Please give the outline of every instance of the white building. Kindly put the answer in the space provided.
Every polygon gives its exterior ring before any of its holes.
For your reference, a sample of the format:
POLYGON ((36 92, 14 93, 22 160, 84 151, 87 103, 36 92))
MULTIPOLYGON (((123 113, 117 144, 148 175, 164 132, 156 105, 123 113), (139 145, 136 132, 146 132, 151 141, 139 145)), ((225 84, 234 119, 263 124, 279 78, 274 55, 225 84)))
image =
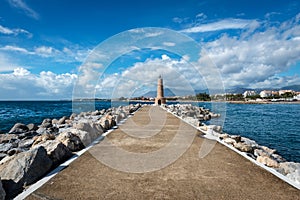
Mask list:
POLYGON ((299 101, 300 101, 300 94, 296 95, 295 94, 294 99, 295 99, 299 101))
POLYGON ((258 94, 254 91, 245 91, 243 94, 244 98, 246 98, 248 96, 254 96, 258 94))
POLYGON ((269 97, 273 96, 272 91, 264 90, 260 92, 260 97, 263 98, 269 97))

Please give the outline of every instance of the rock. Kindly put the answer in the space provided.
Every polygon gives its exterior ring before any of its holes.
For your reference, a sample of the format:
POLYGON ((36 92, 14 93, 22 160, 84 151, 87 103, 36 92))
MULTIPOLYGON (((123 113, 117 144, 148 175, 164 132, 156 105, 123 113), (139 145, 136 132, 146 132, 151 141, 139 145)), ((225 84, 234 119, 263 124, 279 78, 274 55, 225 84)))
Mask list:
POLYGON ((22 140, 18 143, 18 147, 21 148, 30 148, 34 142, 34 140, 33 139, 29 139, 27 140, 22 140))
POLYGON ((283 172, 285 176, 286 175, 294 172, 297 170, 299 170, 300 172, 300 163, 290 162, 282 162, 284 163, 280 163, 279 166, 282 170, 283 168, 283 172))
POLYGON ((63 162, 69 158, 73 155, 66 146, 62 143, 58 141, 53 140, 49 140, 42 143, 35 147, 35 148, 39 148, 41 146, 45 148, 47 152, 47 154, 52 161, 54 166, 55 166, 63 162))
POLYGON ((71 114, 70 118, 69 116, 70 120, 74 120, 75 118, 76 116, 77 118, 77 114, 73 113, 74 114, 71 114))
POLYGON ((269 154, 261 149, 256 149, 254 150, 254 154, 257 158, 259 156, 270 157, 270 154, 269 154))
POLYGON ((23 186, 29 185, 35 182, 49 171, 52 165, 51 159, 47 155, 47 151, 42 147, 34 149, 14 155, 14 156, 10 157, 0 164, 0 175, 5 190, 7 194, 8 199, 12 198, 16 195, 23 190, 23 186))
MULTIPOLYGON (((99 136, 103 133, 103 129, 102 129, 101 125, 95 123, 87 122, 80 122, 82 123, 73 124, 73 128, 89 133, 88 134, 87 136, 85 133, 78 135, 80 138, 83 144, 86 146, 89 144, 99 136)), ((75 134, 77 135, 76 132, 75 134)))
POLYGON ((4 153, 0 153, 0 161, 8 155, 4 153))
POLYGON ((58 124, 58 120, 56 119, 52 119, 51 124, 52 122, 52 126, 54 124, 58 124))
POLYGON ((38 126, 32 123, 27 125, 29 131, 34 131, 38 130, 38 126))
POLYGON ((23 152, 23 150, 19 148, 14 148, 10 150, 6 153, 9 155, 10 156, 23 152))
POLYGON ((56 141, 57 140, 63 143, 69 150, 73 152, 78 151, 84 148, 84 146, 80 138, 76 135, 70 132, 62 132, 64 133, 60 133, 58 137, 57 135, 56 141))
POLYGON ((221 139, 229 138, 230 136, 229 135, 225 133, 226 134, 220 134, 217 136, 221 139))
POLYGON ((231 135, 230 137, 236 141, 237 143, 241 142, 241 136, 239 135, 231 135))
POLYGON ((9 141, 18 139, 19 135, 20 134, 0 134, 0 143, 8 143, 9 141))
POLYGON ((91 134, 85 131, 80 130, 76 129, 70 129, 70 132, 78 136, 85 147, 87 146, 95 140, 98 136, 94 135, 91 134))
POLYGON ((276 149, 271 149, 265 146, 261 146, 261 149, 268 153, 269 155, 270 153, 270 155, 275 153, 276 151, 276 149))
POLYGON ((247 152, 248 153, 253 152, 253 148, 249 145, 239 142, 237 143, 235 143, 234 146, 235 148, 243 152, 247 152))
POLYGON ((0 179, 0 200, 5 200, 6 194, 4 189, 2 185, 2 181, 0 179))
POLYGON ((41 125, 41 127, 45 128, 49 128, 52 127, 52 120, 50 119, 44 119, 41 125))
POLYGON ((39 127, 37 131, 35 131, 39 134, 46 134, 47 133, 47 129, 43 127, 39 127))
POLYGON ((236 142, 237 141, 231 138, 226 138, 222 140, 224 141, 224 142, 228 144, 234 145, 236 142))
POLYGON ((9 132, 10 133, 23 133, 28 131, 29 130, 27 126, 24 124, 20 123, 16 123, 11 129, 9 132))
POLYGON ((34 146, 40 143, 40 142, 44 142, 48 140, 53 140, 55 139, 55 135, 53 134, 43 134, 39 136, 36 136, 33 138, 34 142, 32 146, 34 146))
POLYGON ((57 124, 62 125, 60 124, 65 124, 65 122, 67 119, 66 115, 65 117, 64 115, 63 117, 59 119, 57 124))
POLYGON ((7 153, 7 151, 9 151, 12 147, 13 149, 13 145, 10 143, 4 143, 0 144, 0 153, 7 153))
POLYGON ((254 140, 248 139, 250 138, 241 137, 241 142, 242 142, 253 147, 258 147, 258 145, 254 140))
POLYGON ((256 159, 256 161, 265 165, 269 167, 278 168, 280 166, 278 162, 269 157, 265 156, 258 156, 256 159))

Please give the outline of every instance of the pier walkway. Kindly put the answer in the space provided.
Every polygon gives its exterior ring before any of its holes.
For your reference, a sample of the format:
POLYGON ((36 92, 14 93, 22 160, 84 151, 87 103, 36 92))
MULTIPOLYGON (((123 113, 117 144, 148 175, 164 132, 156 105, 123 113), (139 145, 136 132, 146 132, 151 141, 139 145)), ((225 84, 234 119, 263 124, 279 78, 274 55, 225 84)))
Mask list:
POLYGON ((159 107, 151 106, 144 106, 117 129, 108 134, 103 141, 93 147, 78 158, 67 167, 30 195, 26 199, 204 199, 285 199, 291 199, 295 200, 300 198, 300 191, 221 144, 217 143, 204 159, 199 157, 199 150, 204 143, 211 142, 206 139, 199 137, 201 133, 193 127, 159 107), (164 164, 166 160, 170 164, 164 164))

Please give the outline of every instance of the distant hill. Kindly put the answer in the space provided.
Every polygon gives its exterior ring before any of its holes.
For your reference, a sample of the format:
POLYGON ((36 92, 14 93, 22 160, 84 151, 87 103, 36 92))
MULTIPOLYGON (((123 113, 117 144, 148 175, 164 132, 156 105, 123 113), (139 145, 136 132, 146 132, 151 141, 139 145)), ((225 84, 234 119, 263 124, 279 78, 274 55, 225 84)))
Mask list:
POLYGON ((280 89, 285 90, 289 90, 300 91, 300 85, 292 85, 290 86, 283 87, 280 89))
MULTIPOLYGON (((167 97, 171 97, 176 96, 169 88, 165 88, 164 91, 164 96, 167 97)), ((142 96, 146 97, 154 97, 152 98, 156 97, 157 93, 157 91, 150 91, 148 92, 142 96)))

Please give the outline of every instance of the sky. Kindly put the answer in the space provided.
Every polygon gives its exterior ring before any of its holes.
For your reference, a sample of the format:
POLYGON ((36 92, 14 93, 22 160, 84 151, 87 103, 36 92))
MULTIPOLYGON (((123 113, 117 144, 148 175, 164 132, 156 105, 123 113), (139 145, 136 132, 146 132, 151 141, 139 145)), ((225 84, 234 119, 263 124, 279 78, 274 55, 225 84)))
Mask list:
POLYGON ((300 84, 300 2, 296 0, 231 0, 227 1, 217 0, 150 0, 98 0, 75 0, 0 0, 0 100, 24 100, 71 99, 75 96, 107 98, 122 96, 130 97, 142 95, 156 89, 157 76, 163 75, 165 85, 179 95, 195 90, 221 88, 226 89, 239 87, 246 88, 279 88, 289 85, 300 84), (198 46, 198 50, 185 46, 181 40, 190 39, 198 46), (143 40, 147 43, 138 43, 143 40))

